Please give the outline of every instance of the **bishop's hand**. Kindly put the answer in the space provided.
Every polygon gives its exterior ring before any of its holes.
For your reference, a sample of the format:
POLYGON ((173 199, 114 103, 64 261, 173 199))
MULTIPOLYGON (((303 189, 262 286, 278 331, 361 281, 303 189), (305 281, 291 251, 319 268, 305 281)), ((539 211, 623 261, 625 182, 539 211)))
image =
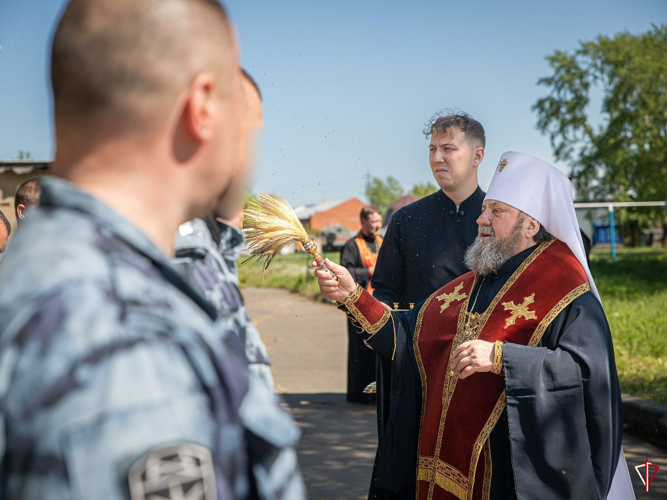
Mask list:
POLYGON ((472 340, 461 344, 452 354, 452 369, 462 380, 476 372, 488 372, 492 370, 495 352, 495 344, 480 340, 472 340))
MULTIPOLYGON (((344 302, 356 288, 356 284, 349 272, 345 267, 332 263, 329 259, 325 259, 325 263, 328 267, 336 276, 337 280, 332 276, 331 272, 325 269, 316 269, 314 274, 318 279, 318 284, 323 295, 340 303, 344 302)), ((313 260, 312 264, 315 268, 319 266, 317 262, 313 260)))

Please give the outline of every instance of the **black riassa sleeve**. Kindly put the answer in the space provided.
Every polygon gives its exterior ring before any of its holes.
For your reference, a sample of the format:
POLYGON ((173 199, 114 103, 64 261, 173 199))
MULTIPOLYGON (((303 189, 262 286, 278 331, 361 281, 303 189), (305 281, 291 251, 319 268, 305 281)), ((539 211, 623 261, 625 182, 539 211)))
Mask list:
POLYGON ((405 260, 402 249, 401 232, 402 217, 400 211, 393 215, 379 252, 374 275, 372 281, 372 285, 375 290, 373 295, 378 300, 392 307, 394 302, 400 303, 403 300, 405 287, 405 260))

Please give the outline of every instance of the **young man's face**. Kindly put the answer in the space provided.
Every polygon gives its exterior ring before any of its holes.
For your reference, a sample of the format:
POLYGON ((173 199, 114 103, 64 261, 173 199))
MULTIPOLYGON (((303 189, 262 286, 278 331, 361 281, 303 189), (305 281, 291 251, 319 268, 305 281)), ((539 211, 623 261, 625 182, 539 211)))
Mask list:
POLYGON ((467 141, 465 133, 457 127, 451 127, 443 132, 433 132, 429 146, 429 161, 434 178, 440 187, 445 191, 454 191, 465 181, 476 175, 476 159, 477 149, 467 141))
POLYGON ((377 236, 382 226, 382 216, 378 213, 372 213, 366 219, 362 218, 361 221, 362 229, 362 233, 368 237, 373 237, 377 236))

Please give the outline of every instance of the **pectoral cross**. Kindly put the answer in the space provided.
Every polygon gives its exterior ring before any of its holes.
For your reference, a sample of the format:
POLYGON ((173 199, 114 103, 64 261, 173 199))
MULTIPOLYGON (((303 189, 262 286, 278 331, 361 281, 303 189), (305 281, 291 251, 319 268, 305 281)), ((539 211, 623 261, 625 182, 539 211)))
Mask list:
POLYGON ((534 298, 535 294, 533 293, 532 295, 524 298, 523 304, 519 305, 515 305, 513 301, 503 303, 504 311, 512 311, 510 317, 506 319, 505 329, 515 324, 518 318, 523 318, 527 320, 533 319, 537 319, 535 312, 528 309, 529 305, 535 302, 534 298))
POLYGON ((458 293, 463 289, 464 283, 461 283, 457 286, 456 286, 452 293, 448 294, 444 293, 442 295, 435 297, 439 301, 444 301, 440 308, 440 313, 447 309, 453 300, 460 301, 466 298, 467 294, 463 293, 463 294, 458 293))

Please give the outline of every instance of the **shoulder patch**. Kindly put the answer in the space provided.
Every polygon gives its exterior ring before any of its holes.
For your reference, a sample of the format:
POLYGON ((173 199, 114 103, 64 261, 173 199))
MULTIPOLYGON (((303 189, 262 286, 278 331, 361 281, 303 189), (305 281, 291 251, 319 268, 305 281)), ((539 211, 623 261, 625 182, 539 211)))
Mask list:
POLYGON ((193 443, 178 443, 152 450, 144 455, 131 466, 128 476, 131 500, 173 500, 180 499, 203 500, 213 500, 217 498, 216 493, 215 471, 211 452, 204 447, 193 443))

